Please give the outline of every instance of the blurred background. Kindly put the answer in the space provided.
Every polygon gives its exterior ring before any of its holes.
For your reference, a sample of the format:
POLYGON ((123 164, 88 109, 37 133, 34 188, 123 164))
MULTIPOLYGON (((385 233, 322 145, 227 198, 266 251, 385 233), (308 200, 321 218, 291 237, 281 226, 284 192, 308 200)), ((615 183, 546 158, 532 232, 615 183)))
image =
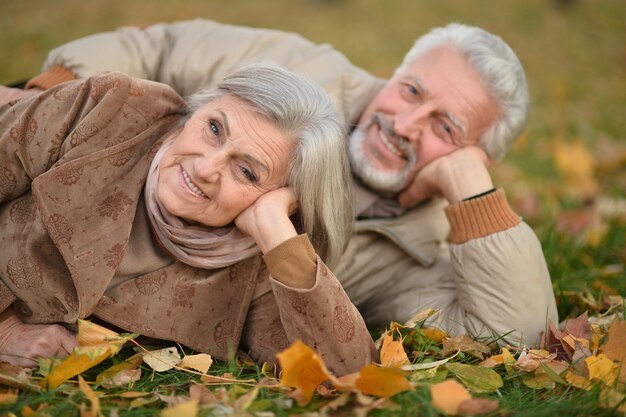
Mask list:
POLYGON ((626 294, 626 130, 626 0, 472 0, 273 0, 254 1, 236 0, 192 0, 178 1, 156 0, 1 0, 0 5, 0 83, 7 84, 26 79, 36 74, 50 49, 72 39, 125 25, 138 25, 202 17, 235 24, 295 31, 316 42, 330 43, 348 56, 351 61, 379 76, 389 77, 415 38, 432 27, 455 21, 480 26, 503 37, 517 52, 527 72, 533 107, 527 131, 516 143, 506 161, 494 170, 497 185, 505 188, 516 210, 525 217, 540 235, 556 285, 567 289, 626 294))

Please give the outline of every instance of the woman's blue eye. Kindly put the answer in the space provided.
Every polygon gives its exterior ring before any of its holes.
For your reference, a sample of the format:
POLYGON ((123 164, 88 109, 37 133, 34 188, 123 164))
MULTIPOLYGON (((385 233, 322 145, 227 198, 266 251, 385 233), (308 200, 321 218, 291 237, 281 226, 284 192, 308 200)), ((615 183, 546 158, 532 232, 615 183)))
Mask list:
POLYGON ((219 127, 218 127, 216 122, 212 120, 210 120, 209 123, 210 128, 214 135, 219 135, 220 132, 219 127))

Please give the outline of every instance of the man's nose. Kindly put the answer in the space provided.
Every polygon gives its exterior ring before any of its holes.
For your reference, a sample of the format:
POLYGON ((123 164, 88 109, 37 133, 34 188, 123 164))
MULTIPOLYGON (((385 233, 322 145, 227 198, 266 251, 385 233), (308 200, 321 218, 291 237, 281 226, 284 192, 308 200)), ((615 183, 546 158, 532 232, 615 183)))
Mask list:
POLYGON ((417 107, 397 114, 394 120, 394 129, 396 134, 410 141, 416 141, 420 136, 427 121, 428 114, 423 107, 417 107))

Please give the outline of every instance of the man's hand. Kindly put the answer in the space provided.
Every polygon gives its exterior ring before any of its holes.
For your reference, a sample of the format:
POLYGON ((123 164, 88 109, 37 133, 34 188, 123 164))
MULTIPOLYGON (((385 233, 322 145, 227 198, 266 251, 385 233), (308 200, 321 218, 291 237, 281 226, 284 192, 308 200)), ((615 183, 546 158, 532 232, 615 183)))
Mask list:
POLYGON ((264 254, 288 239, 298 236, 294 226, 288 216, 295 212, 298 206, 296 196, 290 188, 284 187, 269 192, 261 196, 249 207, 240 214, 235 220, 236 226, 243 232, 251 236, 257 243, 263 253, 264 254))
POLYGON ((58 325, 49 325, 27 324, 22 323, 14 314, 10 314, 0 324, 0 360, 24 367, 34 367, 38 365, 37 359, 41 357, 64 357, 71 353, 77 345, 77 339, 73 334, 63 327, 58 325))
POLYGON ((450 203, 454 203, 489 190, 493 188, 493 184, 487 168, 492 163, 482 149, 475 146, 469 146, 457 150, 449 154, 432 161, 419 171, 413 180, 398 196, 399 203, 403 206, 410 207, 421 201, 438 196, 444 196, 450 203))

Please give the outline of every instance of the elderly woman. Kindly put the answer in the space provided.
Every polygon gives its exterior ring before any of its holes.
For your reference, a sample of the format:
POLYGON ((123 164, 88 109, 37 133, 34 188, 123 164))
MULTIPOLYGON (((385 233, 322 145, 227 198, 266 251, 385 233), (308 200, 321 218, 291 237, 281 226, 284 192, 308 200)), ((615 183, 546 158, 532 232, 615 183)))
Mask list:
POLYGON ((332 102, 321 89, 300 76, 272 66, 255 65, 232 74, 215 87, 192 96, 186 103, 166 85, 131 78, 117 73, 100 74, 81 81, 63 84, 50 90, 0 107, 0 312, 0 359, 31 366, 35 357, 68 353, 75 344, 75 336, 59 324, 72 325, 78 319, 93 316, 124 329, 157 338, 172 340, 225 360, 236 348, 247 349, 257 361, 275 361, 275 353, 299 338, 317 350, 332 370, 340 374, 350 372, 374 359, 373 342, 360 316, 324 262, 335 263, 349 236, 352 212, 342 126, 334 112, 332 102))

